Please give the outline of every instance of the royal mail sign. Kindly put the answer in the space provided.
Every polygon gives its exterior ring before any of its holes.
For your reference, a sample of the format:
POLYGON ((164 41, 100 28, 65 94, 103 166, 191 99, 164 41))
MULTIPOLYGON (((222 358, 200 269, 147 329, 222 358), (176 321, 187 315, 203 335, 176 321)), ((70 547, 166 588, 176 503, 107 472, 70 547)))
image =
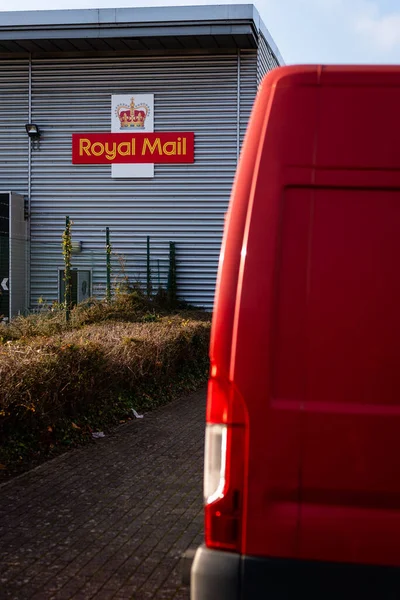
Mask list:
MULTIPOLYGON (((111 96, 111 134, 122 133, 129 136, 133 133, 154 133, 154 121, 155 111, 154 94, 130 93, 132 94, 119 94, 111 96)), ((154 161, 148 163, 136 164, 133 160, 128 163, 115 163, 111 165, 111 178, 154 178, 154 161)))
POLYGON ((76 133, 72 135, 72 163, 77 165, 82 164, 111 164, 111 178, 154 178, 154 163, 194 163, 194 132, 154 133, 154 94, 133 94, 126 95, 111 95, 111 127, 110 132, 96 133, 76 133))
MULTIPOLYGON (((77 133, 72 135, 72 164, 110 164, 157 163, 194 163, 194 132, 152 133, 133 133, 121 133, 93 133, 89 134, 77 133)), ((130 131, 137 131, 134 125, 130 131)))

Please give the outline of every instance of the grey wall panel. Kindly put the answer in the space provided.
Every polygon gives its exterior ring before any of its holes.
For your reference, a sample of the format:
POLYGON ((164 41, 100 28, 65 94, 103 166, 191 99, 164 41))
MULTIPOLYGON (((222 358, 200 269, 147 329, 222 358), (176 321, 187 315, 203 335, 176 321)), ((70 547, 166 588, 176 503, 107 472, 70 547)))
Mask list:
POLYGON ((240 70, 240 139, 240 148, 242 145, 257 91, 257 53, 254 51, 242 51, 240 61, 241 65, 240 70))
POLYGON ((273 53, 270 47, 264 37, 260 31, 259 36, 258 61, 258 71, 257 75, 258 79, 258 84, 260 84, 264 76, 271 70, 279 66, 279 62, 273 53))
POLYGON ((0 59, 0 192, 10 190, 26 195, 28 190, 28 154, 29 140, 25 130, 25 125, 28 121, 29 113, 29 97, 28 93, 29 79, 29 60, 12 60, 0 59))
MULTIPOLYGON (((145 243, 147 234, 151 236, 152 258, 164 267, 167 261, 169 240, 176 242, 178 265, 178 290, 185 300, 208 308, 212 306, 224 215, 229 199, 236 163, 237 117, 237 57, 233 55, 154 58, 99 59, 38 60, 33 63, 32 78, 32 120, 41 126, 42 136, 32 153, 31 301, 34 305, 41 295, 49 302, 57 299, 57 268, 63 265, 60 242, 66 214, 73 220, 73 237, 83 242, 83 253, 73 257, 73 267, 92 269, 95 292, 103 293, 105 282, 105 227, 109 226, 114 253, 124 256, 126 272, 132 280, 144 271, 145 243), (111 94, 147 93, 155 94, 155 131, 173 131, 186 130, 195 132, 195 163, 187 165, 155 165, 155 179, 111 179, 109 166, 74 166, 71 162, 71 133, 76 132, 110 131, 111 94)), ((247 116, 249 99, 245 98, 243 117, 247 116)), ((115 274, 118 270, 118 259, 114 257, 115 274)))

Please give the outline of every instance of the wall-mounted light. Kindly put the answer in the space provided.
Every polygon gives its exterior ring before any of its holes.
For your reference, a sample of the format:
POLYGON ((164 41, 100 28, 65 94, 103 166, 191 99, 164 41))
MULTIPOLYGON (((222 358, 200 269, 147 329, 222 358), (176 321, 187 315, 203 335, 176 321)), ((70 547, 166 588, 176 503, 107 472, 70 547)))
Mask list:
POLYGON ((39 128, 36 124, 32 123, 27 123, 25 126, 28 136, 32 139, 37 139, 41 136, 39 128))
POLYGON ((72 241, 71 244, 71 253, 74 254, 78 254, 82 252, 82 241, 72 241))

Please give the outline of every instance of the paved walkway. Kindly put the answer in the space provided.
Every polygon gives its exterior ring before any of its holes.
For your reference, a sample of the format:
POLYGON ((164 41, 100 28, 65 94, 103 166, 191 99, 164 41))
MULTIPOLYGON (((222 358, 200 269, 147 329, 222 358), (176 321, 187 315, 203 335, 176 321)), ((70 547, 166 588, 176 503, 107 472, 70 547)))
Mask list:
POLYGON ((181 586, 180 556, 187 547, 202 543, 202 476, 205 396, 204 389, 120 427, 117 432, 84 448, 74 451, 0 486, 0 599, 77 600, 97 599, 133 600, 162 599, 186 600, 189 596, 187 588, 181 586))

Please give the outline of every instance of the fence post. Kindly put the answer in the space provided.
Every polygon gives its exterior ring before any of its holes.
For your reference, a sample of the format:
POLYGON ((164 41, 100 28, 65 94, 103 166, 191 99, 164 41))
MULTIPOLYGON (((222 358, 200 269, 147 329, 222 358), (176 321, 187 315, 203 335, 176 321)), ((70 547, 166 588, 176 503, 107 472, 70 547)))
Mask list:
POLYGON ((167 289, 168 299, 171 306, 175 306, 177 301, 177 295, 176 272, 176 250, 174 242, 169 242, 169 265, 168 280, 167 289))
POLYGON ((107 302, 111 302, 111 253, 112 249, 111 247, 110 240, 109 227, 106 227, 106 298, 107 302))
POLYGON ((64 271, 64 275, 65 289, 64 293, 65 313, 66 321, 67 323, 70 319, 72 288, 71 265, 72 240, 71 229, 71 224, 69 216, 66 216, 65 227, 62 237, 62 246, 65 266, 64 271))
POLYGON ((150 236, 147 236, 147 250, 146 257, 147 255, 146 270, 147 291, 147 296, 150 297, 151 295, 151 278, 150 257, 150 236))

